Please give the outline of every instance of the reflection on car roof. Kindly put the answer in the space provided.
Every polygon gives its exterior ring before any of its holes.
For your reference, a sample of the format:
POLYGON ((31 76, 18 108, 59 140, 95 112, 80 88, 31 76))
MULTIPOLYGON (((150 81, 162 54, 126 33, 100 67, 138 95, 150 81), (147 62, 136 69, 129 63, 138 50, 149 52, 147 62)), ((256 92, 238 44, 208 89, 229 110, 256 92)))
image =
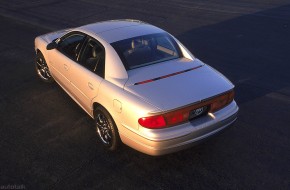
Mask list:
POLYGON ((80 30, 85 32, 94 34, 102 38, 109 43, 111 43, 125 39, 130 38, 137 36, 150 34, 164 32, 163 30, 158 28, 154 26, 141 21, 135 20, 131 20, 125 19, 127 20, 114 20, 99 22, 83 26, 78 28, 80 30))

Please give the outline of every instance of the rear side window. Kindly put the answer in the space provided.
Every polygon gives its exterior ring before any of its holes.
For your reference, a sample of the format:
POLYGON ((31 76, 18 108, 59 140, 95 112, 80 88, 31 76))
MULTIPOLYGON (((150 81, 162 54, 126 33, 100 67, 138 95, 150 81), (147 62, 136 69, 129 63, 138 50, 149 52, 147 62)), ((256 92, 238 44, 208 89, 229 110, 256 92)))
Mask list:
POLYGON ((105 48, 97 41, 93 39, 89 39, 85 46, 85 47, 82 53, 81 58, 80 60, 82 65, 91 71, 103 78, 104 78, 105 70, 105 48))
POLYGON ((115 42, 111 44, 117 52, 123 62, 123 63, 127 70, 133 69, 161 62, 167 61, 172 59, 181 58, 181 52, 176 42, 171 36, 166 33, 160 33, 158 34, 154 34, 136 37, 115 42))
POLYGON ((78 55, 79 52, 83 42, 84 42, 85 38, 85 36, 81 34, 73 34, 69 36, 60 41, 60 42, 58 45, 57 49, 70 58, 75 61, 77 61, 78 55))

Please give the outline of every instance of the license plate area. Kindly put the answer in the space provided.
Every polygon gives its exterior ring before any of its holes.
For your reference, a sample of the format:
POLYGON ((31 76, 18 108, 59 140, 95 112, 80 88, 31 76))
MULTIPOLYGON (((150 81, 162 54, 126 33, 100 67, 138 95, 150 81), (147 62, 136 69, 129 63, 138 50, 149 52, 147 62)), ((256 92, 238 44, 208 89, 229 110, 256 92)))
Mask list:
POLYGON ((190 111, 189 116, 189 120, 191 120, 202 116, 207 114, 209 109, 209 106, 202 106, 204 107, 200 107, 190 111))

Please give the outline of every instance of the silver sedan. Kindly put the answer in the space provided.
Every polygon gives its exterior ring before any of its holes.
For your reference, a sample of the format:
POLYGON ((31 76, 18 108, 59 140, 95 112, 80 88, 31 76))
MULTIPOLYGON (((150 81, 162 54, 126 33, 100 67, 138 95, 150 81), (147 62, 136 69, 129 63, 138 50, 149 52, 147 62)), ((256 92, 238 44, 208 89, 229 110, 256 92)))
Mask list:
POLYGON ((102 144, 109 150, 116 150, 121 142, 137 150, 150 155, 162 155, 178 151, 189 147, 202 140, 207 138, 228 127, 237 119, 238 106, 234 100, 234 85, 220 73, 193 56, 190 51, 173 36, 161 29, 150 24, 135 20, 113 20, 90 24, 76 28, 59 31, 39 36, 35 40, 35 49, 36 55, 35 64, 37 73, 40 79, 46 82, 56 82, 74 99, 77 104, 95 120, 96 131, 102 144))

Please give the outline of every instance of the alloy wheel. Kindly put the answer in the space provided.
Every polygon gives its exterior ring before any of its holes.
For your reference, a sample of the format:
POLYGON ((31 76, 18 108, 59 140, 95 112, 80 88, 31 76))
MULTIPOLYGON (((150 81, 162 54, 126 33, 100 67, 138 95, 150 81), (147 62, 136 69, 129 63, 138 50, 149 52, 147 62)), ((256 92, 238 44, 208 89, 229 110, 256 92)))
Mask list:
POLYGON ((105 115, 101 114, 103 113, 98 113, 96 119, 97 132, 100 138, 105 145, 110 146, 112 142, 112 138, 113 138, 111 126, 108 121, 108 120, 105 115))
POLYGON ((47 65, 45 61, 42 57, 43 56, 38 56, 36 62, 37 72, 38 74, 42 79, 47 81, 51 79, 52 77, 50 73, 47 65))

